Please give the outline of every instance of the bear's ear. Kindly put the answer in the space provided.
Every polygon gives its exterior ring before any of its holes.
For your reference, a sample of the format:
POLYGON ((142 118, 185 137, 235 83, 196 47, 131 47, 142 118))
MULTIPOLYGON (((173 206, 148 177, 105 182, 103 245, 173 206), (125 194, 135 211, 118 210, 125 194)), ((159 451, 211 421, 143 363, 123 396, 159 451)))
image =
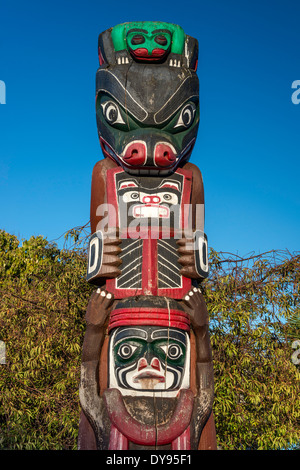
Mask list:
POLYGON ((197 68, 198 60, 198 40, 190 36, 186 35, 185 45, 184 49, 185 63, 186 67, 196 72, 197 68))
POLYGON ((112 63, 115 63, 115 54, 113 42, 111 36, 111 32, 112 28, 109 29, 101 33, 98 38, 98 52, 99 62, 100 66, 104 65, 108 65, 112 63))
POLYGON ((126 48, 120 50, 116 50, 115 45, 113 41, 112 34, 112 30, 115 28, 111 28, 99 34, 98 41, 98 54, 100 67, 106 67, 110 65, 120 64, 127 64, 132 61, 129 53, 126 48))

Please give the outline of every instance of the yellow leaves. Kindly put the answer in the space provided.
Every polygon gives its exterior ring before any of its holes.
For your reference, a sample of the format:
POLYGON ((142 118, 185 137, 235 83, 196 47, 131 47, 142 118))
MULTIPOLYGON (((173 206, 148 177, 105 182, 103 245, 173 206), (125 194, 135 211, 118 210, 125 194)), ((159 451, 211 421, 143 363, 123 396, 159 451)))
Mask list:
POLYGON ((261 403, 261 397, 258 395, 254 395, 250 394, 249 397, 249 402, 254 405, 259 405, 257 404, 261 403))

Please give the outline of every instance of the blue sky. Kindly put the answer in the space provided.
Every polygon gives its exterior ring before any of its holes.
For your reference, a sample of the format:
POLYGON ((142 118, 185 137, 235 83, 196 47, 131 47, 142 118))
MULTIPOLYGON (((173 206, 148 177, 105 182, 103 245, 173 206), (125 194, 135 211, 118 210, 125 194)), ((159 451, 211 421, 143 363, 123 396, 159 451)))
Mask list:
POLYGON ((96 70, 98 66, 97 47, 98 33, 121 22, 140 20, 159 20, 180 24, 188 34, 199 40, 199 65, 201 121, 196 145, 191 160, 201 169, 204 181, 206 205, 206 231, 210 246, 219 251, 231 252, 243 256, 251 252, 260 253, 274 249, 299 250, 299 208, 300 106, 291 101, 293 81, 300 80, 300 45, 299 32, 300 2, 296 0, 229 0, 149 1, 112 2, 67 0, 23 1, 2 0, 0 36, 0 79, 6 83, 6 104, 0 104, 0 227, 22 239, 41 234, 50 241, 59 237, 69 228, 86 224, 89 219, 90 185, 93 166, 102 156, 97 135, 94 103, 96 70))

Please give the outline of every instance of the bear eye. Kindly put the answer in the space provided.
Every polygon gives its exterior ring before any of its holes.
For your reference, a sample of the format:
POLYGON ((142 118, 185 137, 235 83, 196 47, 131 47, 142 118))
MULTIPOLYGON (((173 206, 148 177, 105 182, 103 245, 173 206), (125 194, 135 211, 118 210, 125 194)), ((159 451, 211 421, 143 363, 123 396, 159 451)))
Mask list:
POLYGON ((196 111, 196 107, 194 103, 190 103, 186 105, 185 105, 181 111, 180 115, 174 128, 182 126, 186 128, 190 126, 194 120, 195 115, 196 111))
POLYGON ((111 101, 107 101, 106 103, 102 104, 101 104, 104 117, 109 124, 125 124, 125 123, 121 115, 120 109, 119 108, 117 104, 111 101))
POLYGON ((131 199, 138 199, 139 197, 139 193, 137 192, 132 192, 131 195, 131 199))
POLYGON ((119 347, 118 354, 122 359, 129 359, 133 354, 137 348, 137 347, 132 345, 128 343, 124 343, 126 344, 123 344, 119 347))

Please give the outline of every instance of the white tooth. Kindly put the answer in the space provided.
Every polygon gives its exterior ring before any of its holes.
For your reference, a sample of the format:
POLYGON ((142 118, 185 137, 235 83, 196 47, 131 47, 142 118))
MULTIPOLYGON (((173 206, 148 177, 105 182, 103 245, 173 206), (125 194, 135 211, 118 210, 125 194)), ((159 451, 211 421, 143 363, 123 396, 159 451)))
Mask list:
POLYGON ((121 64, 121 58, 118 58, 117 62, 119 63, 117 64, 121 64))
POLYGON ((127 56, 125 62, 128 63, 129 63, 129 58, 128 60, 127 56))
POLYGON ((99 294, 101 291, 101 289, 99 287, 96 292, 99 294))
POLYGON ((193 289, 194 292, 197 292, 198 290, 195 286, 193 289))
POLYGON ((111 293, 108 293, 106 297, 108 298, 106 299, 111 299, 112 296, 111 293))
POLYGON ((185 297, 186 302, 187 301, 191 298, 187 295, 185 297))
POLYGON ((106 295, 104 291, 101 291, 100 295, 103 297, 105 297, 105 295, 106 295))
POLYGON ((178 60, 177 68, 178 67, 180 67, 180 60, 178 60))
POLYGON ((124 58, 123 56, 122 58, 122 64, 124 64, 125 63, 124 58))
POLYGON ((173 66, 173 60, 171 58, 169 64, 171 66, 173 66))

